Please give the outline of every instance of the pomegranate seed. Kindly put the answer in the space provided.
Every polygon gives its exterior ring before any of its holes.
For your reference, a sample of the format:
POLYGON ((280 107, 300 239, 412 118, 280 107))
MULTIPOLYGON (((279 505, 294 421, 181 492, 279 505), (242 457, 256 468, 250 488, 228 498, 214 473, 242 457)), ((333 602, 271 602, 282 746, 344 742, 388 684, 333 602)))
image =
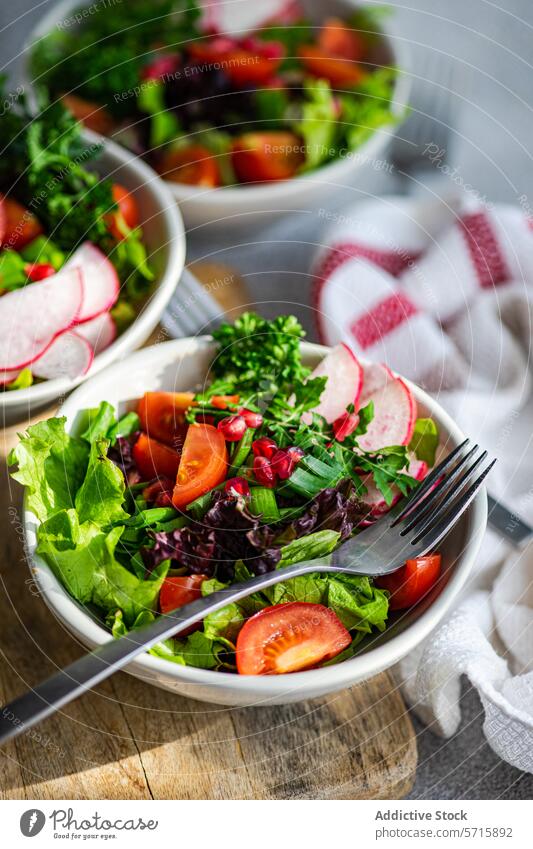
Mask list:
POLYGON ((253 470, 256 480, 262 485, 269 488, 273 488, 276 483, 277 476, 271 464, 267 458, 263 456, 255 456, 253 464, 253 470))
POLYGON ((57 274, 53 266, 47 263, 32 263, 25 266, 25 272, 30 280, 33 282, 37 282, 57 274))
POLYGON ((253 428, 257 428, 261 426, 263 422, 263 418, 261 414, 247 409, 243 408, 239 410, 239 414, 244 418, 248 427, 253 428))
POLYGON ((263 42, 258 50, 259 54, 265 58, 274 60, 283 58, 285 52, 282 42, 272 41, 270 42, 263 42))
POLYGON ((355 413, 345 413, 333 422, 333 430, 337 441, 343 442, 345 438, 355 431, 359 422, 359 416, 355 413))
POLYGON ((264 457, 270 460, 278 449, 276 442, 272 439, 267 437, 262 437, 252 442, 252 450, 255 457, 264 457))
POLYGON ((293 473, 296 462, 289 453, 287 450, 279 449, 274 455, 271 461, 272 467, 281 480, 287 480, 293 473))
POLYGON ((226 481, 224 488, 225 493, 229 496, 236 497, 250 497, 250 488, 247 481, 241 477, 235 477, 226 481))
POLYGON ((217 425, 218 430, 222 433, 225 439, 230 442, 239 441, 245 433, 247 426, 245 419, 239 415, 235 415, 224 418, 217 425))

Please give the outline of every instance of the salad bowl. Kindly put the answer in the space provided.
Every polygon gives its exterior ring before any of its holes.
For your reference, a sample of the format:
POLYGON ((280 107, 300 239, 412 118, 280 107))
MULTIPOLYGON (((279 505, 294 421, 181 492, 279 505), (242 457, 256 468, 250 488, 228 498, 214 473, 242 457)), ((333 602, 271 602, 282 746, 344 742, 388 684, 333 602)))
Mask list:
POLYGON ((140 210, 144 244, 155 278, 152 284, 151 293, 134 320, 106 349, 96 355, 88 372, 77 377, 56 377, 18 390, 1 392, 0 408, 5 426, 30 416, 40 409, 66 394, 75 386, 141 346, 154 330, 180 279, 185 259, 185 233, 182 217, 168 189, 151 168, 117 144, 86 131, 85 140, 91 145, 104 145, 101 154, 93 167, 103 177, 110 177, 132 193, 140 210))
MULTIPOLYGON (((127 671, 145 681, 183 695, 211 703, 236 706, 289 703, 332 693, 362 681, 395 664, 428 636, 450 608, 467 580, 484 533, 487 515, 486 496, 482 490, 440 548, 444 567, 441 578, 426 597, 411 609, 394 613, 385 631, 366 640, 356 655, 339 664, 281 675, 237 675, 175 664, 156 656, 143 655, 129 665, 127 671)), ((135 353, 84 383, 67 400, 59 412, 67 418, 67 431, 73 431, 83 410, 95 407, 106 398, 121 415, 128 412, 146 391, 179 391, 203 387, 216 346, 208 336, 167 342, 135 353)), ((54 615, 86 646, 94 648, 109 640, 109 633, 100 622, 70 596, 46 564, 36 553, 36 534, 39 522, 26 506, 24 516, 26 543, 34 580, 54 615)), ((439 450, 443 455, 460 444, 464 438, 459 428, 438 404, 418 387, 408 384, 415 398, 421 415, 433 417, 440 434, 439 450)), ((329 351, 322 346, 302 342, 303 363, 313 368, 329 351)))
MULTIPOLYGON (((390 95, 390 121, 384 122, 366 114, 344 122, 364 132, 356 146, 341 146, 334 156, 324 156, 322 162, 288 178, 247 177, 248 184, 233 185, 226 179, 194 185, 168 178, 169 189, 179 205, 188 228, 209 224, 216 229, 233 229, 244 226, 256 228, 274 218, 297 209, 317 208, 330 191, 351 190, 371 178, 371 171, 383 169, 386 150, 394 134, 395 126, 406 113, 411 83, 409 74, 401 72, 408 67, 405 43, 392 35, 386 16, 378 22, 379 34, 365 62, 376 68, 397 68, 390 95), (366 134, 365 128, 375 128, 366 134)), ((84 5, 79 0, 63 0, 43 16, 31 34, 24 49, 23 80, 27 91, 46 84, 46 74, 32 68, 32 57, 48 35, 57 31, 70 34, 91 20, 91 16, 76 15, 74 11, 84 5)), ((265 26, 264 20, 269 17, 268 8, 251 13, 250 4, 220 4, 219 11, 223 18, 219 25, 220 30, 238 38, 258 27, 265 26)), ((299 4, 303 14, 315 31, 327 19, 348 20, 353 13, 366 5, 355 0, 303 0, 299 4)), ((207 131, 234 128, 246 120, 252 130, 279 126, 269 117, 264 121, 253 113, 238 120, 226 115, 222 104, 219 115, 207 122, 207 131)), ((133 111, 117 130, 102 125, 102 131, 119 141, 129 144, 146 121, 141 111, 133 111)), ((333 141, 324 135, 320 126, 327 123, 322 116, 316 122, 316 131, 309 136, 302 133, 300 145, 327 149, 333 141)), ((202 140, 201 131, 193 127, 183 139, 192 145, 210 146, 202 140)), ((191 96, 194 102, 208 101, 217 96, 207 86, 201 94, 183 95, 186 101, 191 96)), ((209 162, 220 161, 227 151, 219 152, 220 140, 210 148, 209 162)), ((333 85, 338 105, 347 86, 339 83, 333 85)), ((72 93, 77 98, 84 84, 76 79, 72 84, 72 93)), ((121 107, 128 108, 122 92, 114 92, 108 100, 119 98, 121 107)), ((385 96, 373 93, 366 99, 378 104, 385 96)), ((165 145, 154 142, 151 152, 159 155, 165 145)), ((190 36, 185 34, 173 47, 180 49, 190 36)), ((174 166, 160 168, 163 177, 173 172, 174 166)), ((148 62, 150 44, 146 46, 143 58, 148 62)), ((343 118, 333 118, 339 128, 343 124, 343 118)), ((52 98, 58 97, 61 92, 53 91, 52 98)), ((288 83, 289 89, 297 90, 293 83, 288 83)), ((138 88, 142 90, 145 83, 140 80, 138 88)), ((367 30, 374 36, 372 23, 367 30)), ((286 127, 291 126, 290 120, 285 117, 286 127)), ((141 149, 138 140, 132 144, 141 149)))

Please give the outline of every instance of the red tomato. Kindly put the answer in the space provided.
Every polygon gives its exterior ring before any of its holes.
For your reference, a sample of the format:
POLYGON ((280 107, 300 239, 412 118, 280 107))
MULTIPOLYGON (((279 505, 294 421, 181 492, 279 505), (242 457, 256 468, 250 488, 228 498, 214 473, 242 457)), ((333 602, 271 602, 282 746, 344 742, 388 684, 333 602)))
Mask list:
POLYGON ((236 646, 237 669, 240 674, 278 674, 308 669, 336 656, 351 643, 351 636, 334 612, 323 605, 301 602, 293 602, 269 607, 252 616, 244 625, 238 635, 236 646))
POLYGON ((391 610, 398 610, 413 606, 421 600, 429 591, 438 579, 441 569, 441 554, 435 553, 408 560, 405 565, 390 575, 384 576, 376 580, 376 584, 381 588, 387 590, 391 594, 389 605, 391 610))
POLYGON ((185 412, 193 403, 194 394, 186 392, 182 393, 162 392, 146 392, 139 402, 137 410, 144 431, 150 436, 169 445, 176 447, 181 446, 187 430, 187 424, 185 418, 185 412))
POLYGON ((0 195, 0 244, 6 248, 11 248, 18 251, 44 232, 42 227, 36 216, 21 204, 11 198, 0 195))
POLYGON ((184 508, 191 502, 222 482, 226 476, 228 457, 224 436, 215 427, 205 424, 194 424, 189 427, 184 443, 182 455, 172 499, 174 506, 178 509, 184 508))
POLYGON ((308 45, 299 48, 298 53, 306 69, 316 77, 326 79, 333 86, 352 86, 361 82, 367 74, 357 63, 341 58, 329 57, 323 47, 319 46, 308 45))
POLYGON ((174 479, 178 471, 180 462, 180 454, 174 449, 148 436, 144 433, 141 433, 136 442, 133 448, 133 457, 143 480, 150 480, 156 477, 167 477, 174 479))
MULTIPOLYGON (((207 575, 201 574, 181 577, 169 577, 165 579, 160 590, 159 603, 161 613, 167 614, 202 597, 201 586, 204 581, 209 579, 207 575)), ((185 630, 179 633, 178 637, 184 637, 198 629, 199 624, 191 626, 185 630)))
POLYGON ((62 96, 62 102, 77 120, 82 122, 87 128, 103 135, 109 135, 114 131, 115 124, 111 115, 107 112, 105 108, 97 104, 86 100, 76 95, 70 94, 62 96))
POLYGON ((247 133, 237 138, 232 145, 232 160, 235 172, 240 182, 263 182, 289 179, 295 175, 305 159, 301 141, 297 135, 287 131, 273 131, 261 133, 247 133))
POLYGON ((323 55, 347 59, 353 61, 357 61, 363 58, 366 50, 365 42, 363 36, 358 32, 350 28, 339 18, 332 17, 325 20, 319 34, 318 43, 322 49, 323 55))
POLYGON ((228 407, 228 405, 235 405, 239 403, 240 397, 239 395, 213 395, 210 400, 210 405, 222 410, 226 410, 228 407))
POLYGON ((202 42, 190 43, 188 50, 193 59, 202 63, 221 63, 223 72, 235 86, 258 85, 268 83, 276 73, 283 58, 283 51, 269 49, 269 45, 258 41, 256 44, 241 46, 234 40, 226 37, 222 37, 202 42))
POLYGON ((174 182, 210 188, 221 186, 221 179, 217 162, 208 149, 201 145, 190 145, 165 153, 158 162, 158 172, 165 179, 174 182))
POLYGON ((113 200, 118 204, 118 210, 108 216, 108 226, 111 233, 117 241, 122 240, 125 236, 123 224, 130 230, 136 228, 139 224, 139 212, 136 200, 132 194, 120 184, 113 184, 112 189, 113 200))

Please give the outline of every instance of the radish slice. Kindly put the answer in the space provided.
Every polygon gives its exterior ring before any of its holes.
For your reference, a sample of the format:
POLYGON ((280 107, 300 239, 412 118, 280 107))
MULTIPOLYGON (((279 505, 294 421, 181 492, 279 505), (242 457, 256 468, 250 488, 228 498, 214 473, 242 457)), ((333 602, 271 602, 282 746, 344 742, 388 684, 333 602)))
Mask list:
POLYGON ((401 378, 388 379, 382 387, 365 399, 365 404, 372 400, 374 407, 374 417, 370 423, 367 432, 358 438, 358 444, 364 452, 374 452, 385 447, 408 444, 412 437, 417 413, 416 402, 412 393, 401 378))
POLYGON ((75 252, 66 264, 65 268, 79 268, 83 275, 84 289, 83 302, 78 320, 82 322, 89 321, 112 307, 118 299, 120 288, 120 283, 115 268, 108 258, 96 247, 90 242, 84 242, 75 252))
POLYGON ((32 370, 35 376, 40 378, 51 379, 62 377, 74 378, 86 373, 90 367, 94 357, 93 350, 87 340, 74 331, 70 330, 57 337, 44 354, 32 364, 32 370))
MULTIPOLYGON (((327 376, 327 382, 319 403, 312 412, 322 415, 328 423, 332 423, 344 413, 348 405, 353 404, 356 411, 359 407, 359 400, 363 383, 363 368, 351 350, 342 342, 331 350, 312 373, 310 378, 327 376)), ((302 416, 303 421, 308 424, 313 420, 309 412, 302 416)))
POLYGON ((15 380, 18 376, 20 372, 19 368, 11 371, 6 371, 0 372, 0 385, 4 386, 9 384, 15 380))
POLYGON ((83 297, 83 284, 81 270, 72 268, 61 272, 40 282, 27 285, 23 288, 6 294, 0 300, 0 371, 20 370, 41 356, 52 343, 56 336, 71 327, 79 318, 83 297))
POLYGON ((374 363, 363 366, 363 385, 359 403, 360 408, 364 407, 375 393, 384 387, 389 380, 393 380, 394 376, 390 369, 384 364, 378 363, 374 363))
POLYGON ((117 332, 115 323, 109 312, 105 312, 90 321, 76 326, 76 333, 80 335, 89 343, 93 350, 95 356, 110 346, 117 336, 117 332))

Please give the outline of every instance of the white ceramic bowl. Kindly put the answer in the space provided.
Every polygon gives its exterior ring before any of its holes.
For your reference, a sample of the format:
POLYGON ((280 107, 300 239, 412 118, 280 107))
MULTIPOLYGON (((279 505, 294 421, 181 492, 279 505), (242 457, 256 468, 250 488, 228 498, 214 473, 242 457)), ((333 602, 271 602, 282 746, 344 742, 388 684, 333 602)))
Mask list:
POLYGON ((36 384, 26 389, 0 392, 0 412, 6 425, 26 419, 42 407, 63 396, 80 383, 143 344, 156 326, 177 285, 183 270, 185 259, 185 233, 182 217, 167 187, 152 169, 123 148, 93 133, 85 132, 88 144, 101 143, 105 146, 101 155, 94 163, 94 168, 103 176, 110 177, 133 192, 139 208, 147 254, 155 273, 151 295, 130 327, 124 332, 104 351, 95 358, 91 367, 86 374, 75 379, 62 377, 36 384))
MULTIPOLYGON (((129 665, 128 671, 143 680, 190 697, 214 703, 239 706, 288 703, 337 691, 368 678, 396 663, 427 637, 457 598, 470 572, 486 526, 487 510, 485 491, 481 491, 461 520, 439 549, 443 552, 444 577, 423 602, 400 616, 378 637, 371 640, 358 656, 339 664, 320 669, 277 676, 244 676, 180 666, 146 654, 129 665)), ((81 386, 70 396, 61 409, 71 429, 79 412, 106 399, 123 412, 147 390, 187 390, 202 384, 213 356, 213 343, 206 337, 167 342, 138 352, 109 368, 81 386)), ((82 643, 92 648, 108 640, 111 635, 70 597, 45 563, 35 555, 37 522, 33 514, 25 509, 24 522, 27 547, 35 580, 51 610, 82 643)), ((463 434, 441 407, 418 387, 411 385, 422 415, 431 415, 439 425, 442 438, 442 450, 448 452, 463 439, 463 434)), ((305 362, 314 366, 328 350, 321 346, 304 343, 302 347, 305 362)))
MULTIPOLYGON (((378 128, 367 141, 354 152, 295 179, 269 184, 208 189, 167 182, 174 197, 178 203, 188 228, 209 224, 217 229, 256 228, 287 212, 318 207, 332 191, 339 192, 344 188, 352 189, 360 184, 366 174, 372 173, 371 166, 384 162, 385 152, 395 132, 395 127, 378 128)), ((63 0, 42 17, 27 41, 24 50, 23 82, 30 93, 33 85, 29 65, 32 44, 55 28, 82 4, 82 0, 63 0)), ((393 37, 386 20, 380 24, 383 35, 376 57, 377 64, 394 66, 400 69, 408 68, 409 57, 405 40, 393 37)), ((316 23, 332 15, 347 16, 357 7, 365 4, 358 0, 303 0, 302 4, 309 19, 316 23)), ((394 113, 398 116, 405 114, 411 86, 410 75, 399 73, 392 98, 394 113)), ((239 10, 237 5, 234 13, 237 18, 239 10)))

